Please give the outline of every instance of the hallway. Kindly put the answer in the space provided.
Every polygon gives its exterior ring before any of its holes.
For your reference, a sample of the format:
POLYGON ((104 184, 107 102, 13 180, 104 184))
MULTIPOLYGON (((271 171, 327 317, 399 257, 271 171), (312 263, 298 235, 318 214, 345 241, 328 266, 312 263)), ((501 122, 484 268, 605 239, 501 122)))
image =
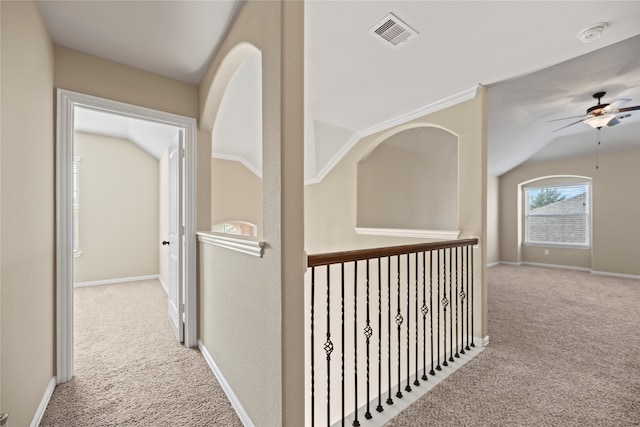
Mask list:
POLYGON ((177 342, 167 320, 167 297, 158 280, 78 288, 74 289, 75 375, 71 381, 56 387, 40 426, 171 426, 175 425, 202 426, 238 426, 242 425, 202 355, 197 349, 186 348, 177 342))

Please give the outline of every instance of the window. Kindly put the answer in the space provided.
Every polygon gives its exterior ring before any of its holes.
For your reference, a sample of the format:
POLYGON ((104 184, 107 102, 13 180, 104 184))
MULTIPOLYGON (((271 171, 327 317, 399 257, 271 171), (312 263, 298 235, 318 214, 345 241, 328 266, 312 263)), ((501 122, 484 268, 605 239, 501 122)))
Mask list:
POLYGON ((591 239, 590 203, 590 183, 574 185, 563 185, 525 188, 525 200, 526 204, 525 211, 525 244, 533 244, 578 246, 589 247, 591 239))
POLYGON ((72 191, 73 213, 73 253, 75 257, 80 256, 81 254, 79 242, 79 170, 80 157, 75 157, 73 162, 72 177, 72 191))
POLYGON ((251 223, 242 221, 229 221, 217 224, 212 227, 212 231, 215 232, 230 234, 234 234, 253 237, 257 236, 257 226, 251 223))

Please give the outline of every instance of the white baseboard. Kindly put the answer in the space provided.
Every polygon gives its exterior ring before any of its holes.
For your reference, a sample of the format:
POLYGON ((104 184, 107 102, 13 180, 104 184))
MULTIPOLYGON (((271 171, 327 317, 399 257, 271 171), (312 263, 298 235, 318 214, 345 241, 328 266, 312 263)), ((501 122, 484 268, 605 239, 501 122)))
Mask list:
POLYGON ((482 339, 481 343, 482 347, 486 347, 488 346, 490 341, 490 337, 488 335, 483 338, 482 339))
POLYGON ((589 272, 591 271, 591 269, 583 267, 579 267, 563 265, 553 264, 542 263, 530 262, 526 262, 522 261, 520 265, 525 265, 541 267, 550 268, 562 269, 578 271, 589 272))
POLYGON ((640 280, 640 275, 636 275, 626 274, 607 272, 591 270, 591 274, 598 275, 609 276, 614 277, 631 279, 640 280))
POLYGON ((95 286, 109 284, 123 283, 130 282, 148 280, 159 279, 159 274, 152 274, 154 275, 149 275, 129 277, 100 280, 96 281, 80 282, 74 283, 74 288, 91 286, 95 286))
POLYGON ((158 279, 164 290, 167 295, 169 294, 168 287, 166 283, 164 281, 160 275, 158 275, 158 279))
MULTIPOLYGON (((382 413, 374 410, 378 401, 374 398, 368 403, 375 417, 367 421, 364 416, 366 411, 366 403, 357 409, 359 420, 366 420, 366 423, 361 424, 370 427, 379 427, 384 425, 413 403, 425 395, 436 386, 483 351, 485 346, 476 344, 458 358, 455 358, 455 362, 447 362, 447 365, 442 365, 440 370, 437 371, 435 376, 429 375, 427 381, 420 380, 420 385, 413 387, 411 393, 403 393, 403 399, 395 399, 392 405, 384 404, 382 413)), ((351 425, 352 421, 355 417, 355 413, 353 412, 345 416, 345 421, 344 425, 351 425)), ((339 427, 343 425, 342 420, 338 420, 331 425, 331 427, 339 427)), ((446 361, 451 355, 451 353, 445 352, 440 360, 446 361)), ((478 337, 474 337, 474 341, 480 342, 484 340, 478 337)), ((400 382, 404 385, 407 380, 404 376, 400 382)), ((396 382, 391 388, 395 390, 399 387, 396 382)), ((383 391, 383 395, 388 394, 388 389, 383 391)))
POLYGON ((494 267, 502 263, 499 261, 496 262, 488 263, 487 266, 489 268, 494 267))
POLYGON ((631 279, 640 280, 640 275, 625 274, 619 273, 599 271, 593 270, 588 268, 571 266, 554 264, 539 263, 529 262, 516 262, 500 261, 496 263, 489 264, 488 267, 491 267, 499 264, 512 265, 523 265, 536 266, 540 267, 562 269, 579 271, 588 272, 595 275, 600 275, 614 277, 631 279))
POLYGON ((201 340, 198 340, 198 347, 209 366, 213 372, 240 419, 244 426, 249 427, 254 427, 253 423, 229 384, 224 377, 221 371, 206 348, 201 340))
POLYGON ((43 396, 30 425, 32 427, 38 427, 41 421, 50 399, 54 391, 56 384, 56 378, 52 377, 49 382, 46 388, 43 396))

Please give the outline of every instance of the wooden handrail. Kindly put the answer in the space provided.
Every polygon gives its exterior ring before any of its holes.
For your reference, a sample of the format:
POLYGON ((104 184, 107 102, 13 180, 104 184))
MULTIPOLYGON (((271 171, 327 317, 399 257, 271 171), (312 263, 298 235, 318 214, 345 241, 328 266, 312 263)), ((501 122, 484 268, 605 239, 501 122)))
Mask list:
POLYGON ((427 251, 472 245, 478 245, 478 238, 466 239, 426 243, 385 247, 374 248, 337 252, 308 255, 307 260, 308 267, 312 267, 326 265, 391 256, 427 251))

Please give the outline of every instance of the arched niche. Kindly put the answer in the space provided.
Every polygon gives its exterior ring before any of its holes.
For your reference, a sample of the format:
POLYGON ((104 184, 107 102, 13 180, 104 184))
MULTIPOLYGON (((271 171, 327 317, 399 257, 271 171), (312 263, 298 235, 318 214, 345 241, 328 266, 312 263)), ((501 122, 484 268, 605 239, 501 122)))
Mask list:
POLYGON ((256 226, 257 231, 251 236, 259 238, 262 234, 262 58, 261 51, 244 42, 232 50, 224 60, 211 88, 220 97, 219 102, 209 106, 208 112, 216 111, 215 119, 212 123, 211 196, 211 228, 216 231, 238 229, 238 227, 220 227, 221 224, 249 223, 256 226), (230 73, 229 67, 235 67, 235 71, 230 73))
POLYGON ((434 126, 420 126, 402 130, 388 137, 379 144, 358 163, 357 184, 357 228, 364 229, 413 230, 416 237, 458 237, 458 136, 448 131, 434 126))

